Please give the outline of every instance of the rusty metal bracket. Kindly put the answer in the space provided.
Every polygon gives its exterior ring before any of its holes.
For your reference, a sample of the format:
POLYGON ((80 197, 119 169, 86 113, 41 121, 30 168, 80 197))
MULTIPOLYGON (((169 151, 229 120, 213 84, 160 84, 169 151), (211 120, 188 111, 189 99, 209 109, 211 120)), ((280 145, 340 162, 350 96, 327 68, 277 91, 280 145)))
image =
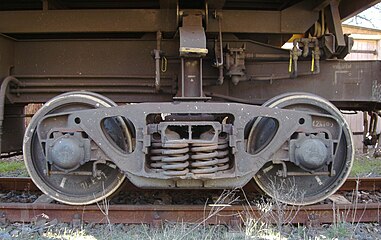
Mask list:
POLYGON ((0 211, 0 224, 4 224, 3 225, 8 223, 7 217, 6 216, 6 212, 2 211, 0 211))
POLYGON ((182 18, 183 26, 179 27, 180 43, 180 56, 184 57, 188 57, 193 55, 196 57, 203 57, 208 53, 208 49, 206 47, 206 37, 204 29, 202 25, 202 19, 203 17, 201 12, 194 10, 193 11, 189 10, 189 11, 185 12, 182 18))
POLYGON ((240 215, 236 214, 232 216, 231 220, 230 220, 228 225, 230 233, 231 232, 237 232, 242 230, 242 223, 243 225, 242 219, 238 217, 240 215))
POLYGON ((223 74, 224 62, 223 49, 222 32, 221 21, 222 16, 215 11, 214 14, 214 19, 215 17, 218 21, 219 30, 218 39, 215 39, 215 67, 217 67, 219 71, 219 76, 217 80, 217 84, 220 85, 222 85, 224 80, 224 72, 223 74))
POLYGON ((320 218, 319 214, 314 212, 313 212, 307 215, 307 221, 306 223, 308 227, 319 227, 321 225, 320 218))
MULTIPOLYGON (((1 153, 1 149, 3 130, 4 112, 5 105, 5 101, 6 95, 8 88, 11 83, 15 84, 19 86, 21 85, 21 82, 16 78, 12 76, 8 76, 2 81, 0 89, 0 155, 1 153)), ((1 159, 1 155, 0 157, 1 159)))
POLYGON ((245 81, 248 79, 245 70, 246 70, 245 61, 246 54, 245 53, 246 46, 244 45, 241 47, 237 48, 233 48, 228 45, 227 48, 227 52, 225 55, 226 59, 225 66, 228 72, 225 74, 228 75, 231 79, 233 84, 236 85, 241 81, 245 81))
POLYGON ((176 97, 173 98, 176 100, 206 100, 211 98, 205 96, 203 92, 203 73, 202 58, 208 53, 208 49, 206 47, 206 37, 202 22, 203 18, 203 13, 199 10, 187 10, 182 13, 182 27, 179 27, 180 41, 180 50, 179 48, 181 59, 181 79, 179 79, 179 91, 176 97))
POLYGON ((80 214, 77 213, 75 214, 74 215, 71 223, 73 228, 80 228, 82 224, 82 219, 80 214))
POLYGON ((334 33, 336 42, 336 51, 340 53, 340 49, 345 47, 347 45, 346 44, 341 24, 341 19, 339 9, 339 1, 337 0, 332 0, 329 5, 327 13, 327 20, 329 28, 332 33, 334 33))
POLYGON ((163 224, 163 221, 160 216, 158 212, 156 211, 154 211, 152 215, 153 215, 152 218, 152 222, 151 224, 153 228, 158 229, 162 228, 163 224))
POLYGON ((155 61, 155 90, 158 91, 160 90, 161 75, 160 72, 161 71, 160 64, 160 60, 162 56, 161 45, 162 34, 159 30, 156 35, 156 40, 157 46, 155 50, 153 50, 153 53, 155 61))

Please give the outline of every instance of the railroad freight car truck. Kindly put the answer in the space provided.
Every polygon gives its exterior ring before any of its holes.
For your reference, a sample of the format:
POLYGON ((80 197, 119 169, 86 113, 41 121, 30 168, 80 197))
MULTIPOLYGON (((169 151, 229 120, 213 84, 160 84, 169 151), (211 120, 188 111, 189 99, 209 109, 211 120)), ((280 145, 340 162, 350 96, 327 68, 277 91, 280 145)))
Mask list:
POLYGON ((377 111, 381 105, 381 63, 377 61, 348 62, 342 59, 350 52, 353 40, 342 32, 341 21, 381 1, 361 0, 193 0, 2 0, 0 4, 0 76, 2 80, 0 99, 0 132, 2 152, 14 151, 23 149, 24 159, 31 178, 44 193, 61 202, 76 205, 90 204, 110 196, 127 180, 141 188, 167 188, 223 189, 241 187, 253 179, 265 193, 285 203, 304 205, 321 201, 336 191, 348 176, 353 160, 352 134, 339 109, 369 111, 377 111), (24 106, 30 103, 45 103, 24 131, 24 106), (291 51, 280 48, 287 41, 292 43, 291 51), (296 197, 288 198, 290 189, 301 193, 296 197))

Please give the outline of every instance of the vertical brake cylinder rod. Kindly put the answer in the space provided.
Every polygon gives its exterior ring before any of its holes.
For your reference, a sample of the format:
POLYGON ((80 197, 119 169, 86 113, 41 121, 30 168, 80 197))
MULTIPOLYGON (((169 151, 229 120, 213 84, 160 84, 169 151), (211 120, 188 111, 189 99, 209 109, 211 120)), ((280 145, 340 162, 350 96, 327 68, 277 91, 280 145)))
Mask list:
POLYGON ((155 61, 155 90, 158 91, 160 90, 161 75, 160 74, 161 69, 160 68, 160 62, 162 53, 161 50, 161 44, 162 34, 159 30, 156 35, 156 37, 157 45, 155 50, 153 50, 153 53, 155 61))

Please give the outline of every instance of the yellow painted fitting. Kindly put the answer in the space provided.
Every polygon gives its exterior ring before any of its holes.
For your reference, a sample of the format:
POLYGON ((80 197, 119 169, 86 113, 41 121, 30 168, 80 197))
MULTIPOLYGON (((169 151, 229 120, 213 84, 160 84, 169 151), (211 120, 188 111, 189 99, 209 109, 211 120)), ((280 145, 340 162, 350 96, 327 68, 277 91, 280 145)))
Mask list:
POLYGON ((161 70, 164 74, 167 70, 167 67, 168 63, 167 59, 164 55, 162 58, 161 66, 161 70))
POLYGON ((311 72, 314 72, 315 56, 315 54, 313 51, 312 53, 312 57, 311 68, 311 72))

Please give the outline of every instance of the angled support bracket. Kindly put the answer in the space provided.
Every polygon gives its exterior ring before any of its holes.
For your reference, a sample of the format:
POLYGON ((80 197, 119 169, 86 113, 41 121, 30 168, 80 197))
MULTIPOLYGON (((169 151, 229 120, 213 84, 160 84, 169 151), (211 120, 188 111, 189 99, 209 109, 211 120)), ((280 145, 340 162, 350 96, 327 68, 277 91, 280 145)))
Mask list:
POLYGON ((339 9, 339 0, 332 0, 329 5, 327 10, 327 20, 330 31, 335 35, 336 43, 336 50, 337 50, 346 46, 345 38, 343 32, 341 23, 341 19, 339 9))
POLYGON ((206 37, 203 25, 203 11, 199 10, 188 10, 181 13, 181 19, 182 25, 179 29, 180 37, 180 46, 179 50, 181 59, 181 76, 179 79, 179 89, 178 93, 174 99, 177 100, 205 100, 210 99, 203 94, 202 58, 208 53, 208 49, 206 47, 206 37))

